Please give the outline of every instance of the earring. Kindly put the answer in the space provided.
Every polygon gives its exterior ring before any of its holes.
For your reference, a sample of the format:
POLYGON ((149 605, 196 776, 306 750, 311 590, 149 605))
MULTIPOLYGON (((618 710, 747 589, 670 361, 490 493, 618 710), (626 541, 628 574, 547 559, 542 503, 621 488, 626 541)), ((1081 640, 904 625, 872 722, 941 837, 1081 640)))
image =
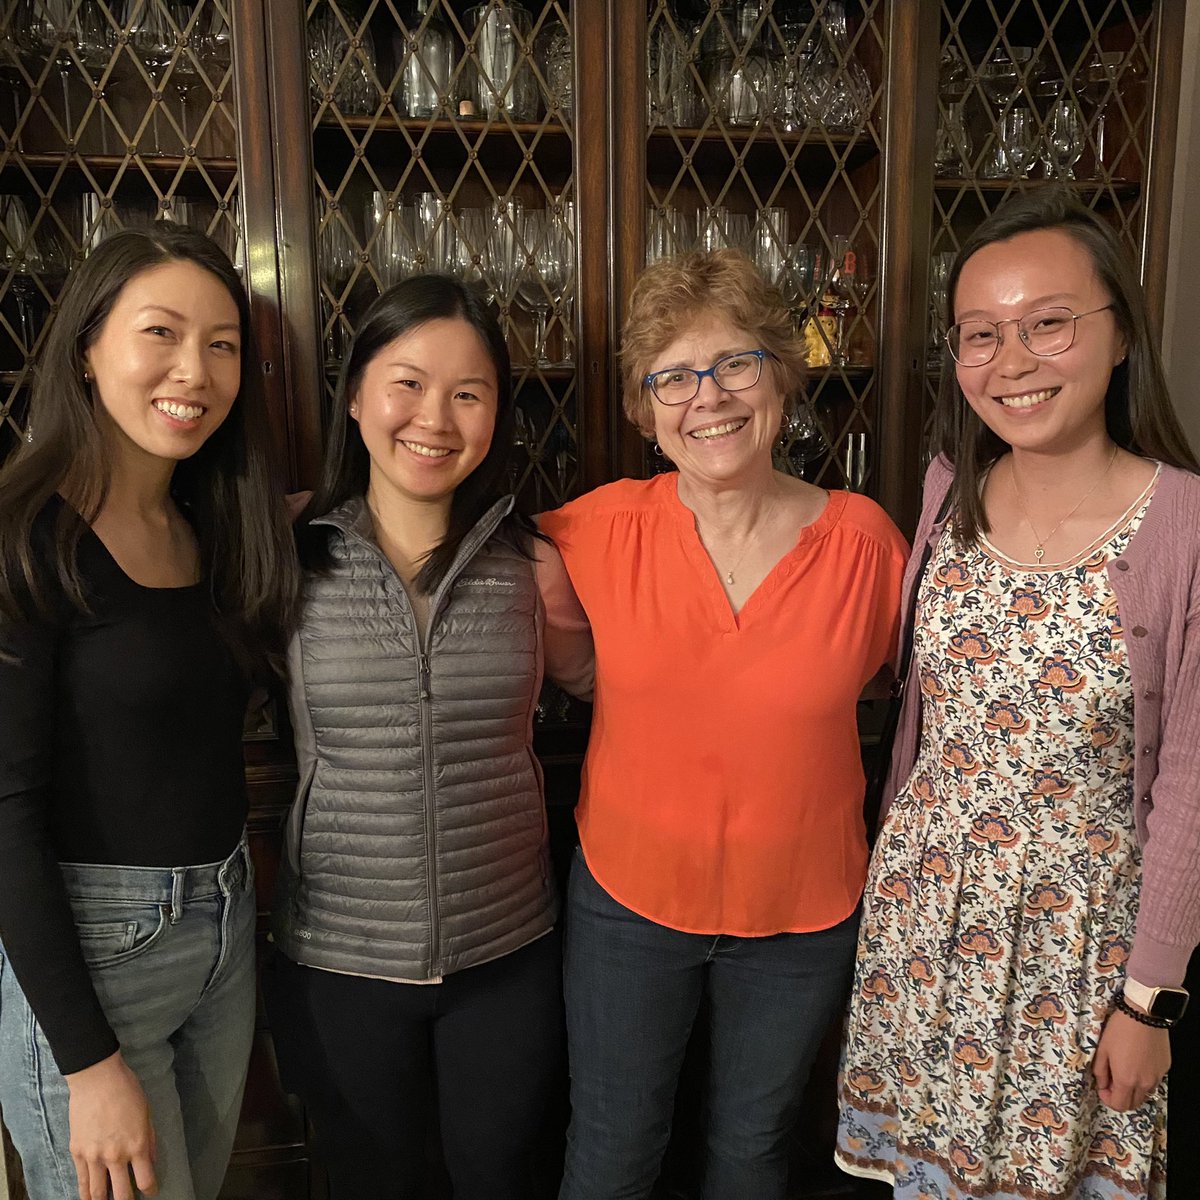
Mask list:
POLYGON ((664 453, 659 443, 655 441, 652 446, 653 453, 659 457, 665 457, 664 453))
POLYGON ((82 377, 84 383, 90 383, 94 380, 89 370, 85 369, 82 377))

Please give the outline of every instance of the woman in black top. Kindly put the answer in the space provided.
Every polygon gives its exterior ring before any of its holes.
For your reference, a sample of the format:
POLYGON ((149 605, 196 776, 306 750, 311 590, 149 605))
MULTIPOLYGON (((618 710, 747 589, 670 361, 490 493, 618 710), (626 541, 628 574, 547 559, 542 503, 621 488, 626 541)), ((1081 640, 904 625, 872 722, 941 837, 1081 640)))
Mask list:
POLYGON ((162 224, 115 235, 96 248, 68 282, 33 388, 27 439, 0 469, 0 1100, 34 1199, 128 1200, 134 1191, 187 1200, 216 1197, 232 1145, 253 1025, 253 895, 243 833, 246 805, 239 743, 252 670, 279 661, 290 621, 296 574, 291 539, 269 463, 269 437, 245 295, 228 260, 205 236, 183 227, 162 224))

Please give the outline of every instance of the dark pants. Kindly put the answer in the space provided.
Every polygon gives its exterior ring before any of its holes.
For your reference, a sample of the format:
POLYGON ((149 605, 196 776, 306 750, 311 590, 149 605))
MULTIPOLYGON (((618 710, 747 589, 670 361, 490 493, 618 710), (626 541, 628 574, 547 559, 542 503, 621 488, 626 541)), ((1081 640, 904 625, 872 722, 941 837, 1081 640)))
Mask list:
POLYGON ((565 1178, 559 1200, 640 1200, 651 1193, 670 1134, 674 1099, 685 1049, 703 997, 710 1008, 709 1092, 703 1197, 707 1200, 783 1200, 787 1184, 786 1142, 795 1120, 810 1066, 829 1023, 845 1002, 853 966, 858 914, 828 931, 755 938, 680 933, 638 916, 612 899, 599 885, 578 853, 570 881, 567 922, 566 991, 572 1111, 565 1178))
POLYGON ((551 1089, 560 1068, 563 1041, 559 938, 553 933, 495 961, 449 975, 439 984, 417 985, 375 980, 302 967, 277 953, 268 971, 268 1004, 285 1084, 303 1099, 315 1129, 318 1154, 329 1173, 333 1200, 407 1200, 419 1187, 425 1155, 428 1099, 435 1092, 444 1154, 456 1200, 528 1200, 531 1148, 541 1129, 551 1089))

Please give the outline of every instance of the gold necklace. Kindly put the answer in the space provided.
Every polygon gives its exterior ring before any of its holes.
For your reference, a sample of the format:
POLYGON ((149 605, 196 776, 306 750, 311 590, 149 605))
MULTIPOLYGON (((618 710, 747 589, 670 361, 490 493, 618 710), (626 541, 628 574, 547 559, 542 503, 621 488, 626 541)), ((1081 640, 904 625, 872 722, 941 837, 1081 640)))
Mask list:
MULTIPOLYGON (((726 583, 732 587, 735 583, 735 572, 739 569, 747 554, 750 547, 754 543, 756 531, 765 524, 773 512, 779 497, 777 492, 773 497, 770 504, 752 528, 746 539, 741 552, 736 562, 727 570, 723 572, 723 577, 726 583)), ((718 573, 722 573, 718 566, 718 573)))
POLYGON ((1041 565, 1045 552, 1045 545, 1071 516, 1075 514, 1097 489, 1104 480, 1111 469, 1119 447, 1115 445, 1105 470, 1075 505, 1054 527, 1044 538, 1039 535, 1024 502, 1023 496, 1016 479, 1014 461, 1010 453, 1010 478, 1021 510, 1037 542, 1034 552, 1038 565, 1041 565))

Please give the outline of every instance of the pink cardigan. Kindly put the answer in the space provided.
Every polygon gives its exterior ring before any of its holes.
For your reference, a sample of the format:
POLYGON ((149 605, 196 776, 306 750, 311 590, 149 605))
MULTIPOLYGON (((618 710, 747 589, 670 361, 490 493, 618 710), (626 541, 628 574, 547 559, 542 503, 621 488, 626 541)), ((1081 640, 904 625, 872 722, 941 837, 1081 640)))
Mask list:
MULTIPOLYGON (((1124 554, 1108 563, 1107 572, 1118 602, 1134 693, 1135 756, 1133 782, 1136 826, 1143 853, 1143 882, 1134 942, 1126 966, 1127 975, 1149 986, 1181 986, 1192 951, 1200 941, 1200 476, 1164 465, 1152 502, 1124 554)), ((953 477, 953 466, 941 456, 927 470, 921 516, 904 581, 903 611, 907 613, 923 545, 936 543, 945 525, 934 520, 953 477)), ((919 687, 909 687, 903 701, 881 819, 915 764, 921 728, 921 695, 919 687)))

